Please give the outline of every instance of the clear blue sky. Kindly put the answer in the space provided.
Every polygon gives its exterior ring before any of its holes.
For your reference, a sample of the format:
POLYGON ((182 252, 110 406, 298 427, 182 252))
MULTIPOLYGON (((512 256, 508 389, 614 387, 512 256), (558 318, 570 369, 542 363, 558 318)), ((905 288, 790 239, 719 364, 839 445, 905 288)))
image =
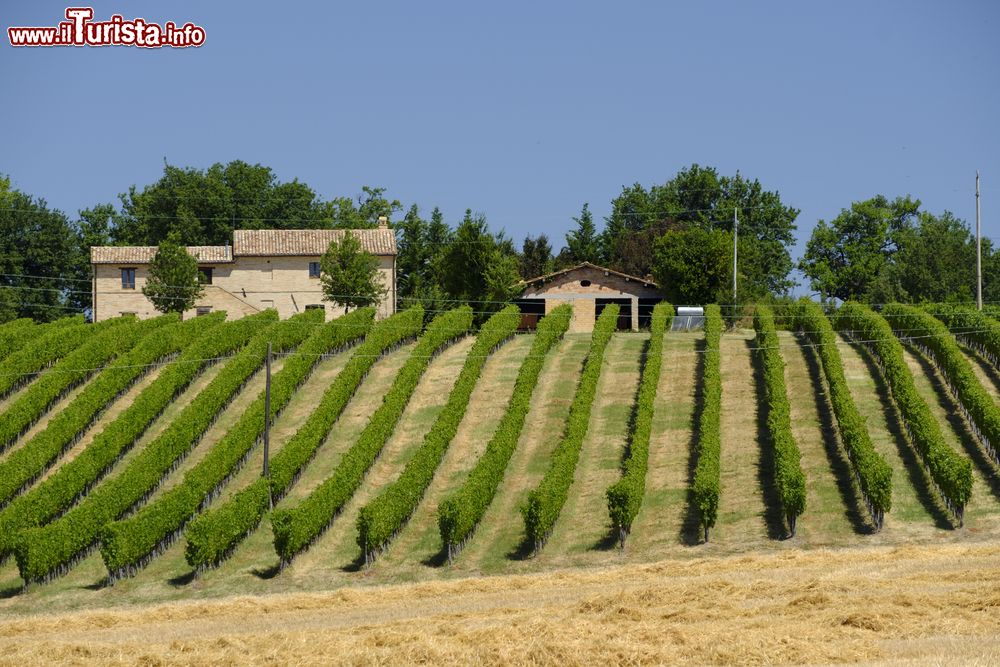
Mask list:
POLYGON ((20 188, 73 215, 81 208, 112 200, 131 184, 146 185, 161 175, 164 156, 173 164, 198 167, 238 159, 270 165, 282 180, 301 179, 325 198, 357 194, 363 184, 388 186, 389 195, 427 210, 438 204, 453 225, 468 206, 517 239, 545 232, 558 248, 584 200, 602 218, 622 185, 662 183, 693 162, 753 177, 800 209, 798 254, 817 218, 830 219, 852 202, 877 194, 918 196, 930 211, 950 210, 974 225, 973 172, 982 170, 984 234, 1000 241, 1000 10, 998 2, 506 2, 500 3, 440 2, 94 2, 96 20, 118 13, 159 23, 192 21, 206 28, 207 42, 198 49, 76 48, 12 49, 4 34, 10 25, 57 25, 66 2, 2 0, 0 18, 3 29, 0 169, 20 188))

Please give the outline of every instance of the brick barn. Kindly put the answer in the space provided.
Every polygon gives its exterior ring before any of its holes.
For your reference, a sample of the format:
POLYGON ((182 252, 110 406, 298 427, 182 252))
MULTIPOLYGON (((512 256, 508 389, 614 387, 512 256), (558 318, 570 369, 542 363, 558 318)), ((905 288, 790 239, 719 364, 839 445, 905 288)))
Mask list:
POLYGON ((653 307, 662 300, 657 284, 649 278, 640 278, 585 262, 576 266, 542 276, 523 281, 524 290, 516 302, 520 306, 525 327, 532 328, 540 316, 563 303, 572 303, 574 312, 569 331, 574 332, 592 332, 595 320, 607 305, 615 302, 621 306, 618 329, 635 331, 641 328, 648 327, 653 307))

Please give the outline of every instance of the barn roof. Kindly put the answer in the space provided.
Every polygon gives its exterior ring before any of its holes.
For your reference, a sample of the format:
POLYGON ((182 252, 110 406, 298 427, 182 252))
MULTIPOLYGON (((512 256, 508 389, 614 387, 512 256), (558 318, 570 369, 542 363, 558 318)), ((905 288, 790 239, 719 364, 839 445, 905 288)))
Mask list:
POLYGON ((614 275, 629 281, 633 281, 638 283, 645 287, 659 288, 659 286, 656 282, 649 278, 641 278, 617 271, 606 267, 602 267, 588 262, 583 262, 578 265, 561 270, 526 280, 522 280, 520 284, 525 287, 536 284, 543 284, 561 276, 583 269, 590 269, 600 271, 607 275, 614 275))

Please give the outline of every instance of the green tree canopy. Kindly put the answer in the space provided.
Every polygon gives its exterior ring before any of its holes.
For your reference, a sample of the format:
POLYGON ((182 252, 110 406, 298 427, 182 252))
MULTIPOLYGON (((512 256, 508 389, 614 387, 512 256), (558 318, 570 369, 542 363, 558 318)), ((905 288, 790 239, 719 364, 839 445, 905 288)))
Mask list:
POLYGON ((222 245, 231 240, 233 229, 292 228, 328 228, 333 226, 331 209, 319 200, 312 189, 297 180, 285 183, 279 182, 270 168, 237 160, 226 164, 216 163, 206 170, 165 165, 163 175, 158 181, 139 190, 134 186, 120 196, 122 211, 113 232, 114 241, 121 244, 157 245, 173 231, 186 245, 222 245))
POLYGON ((390 222, 393 215, 402 209, 402 204, 397 200, 388 200, 384 195, 386 188, 378 187, 363 186, 361 195, 357 196, 357 203, 349 197, 338 197, 324 207, 328 213, 331 221, 330 227, 341 229, 358 229, 373 228, 377 226, 379 217, 386 217, 390 222))
POLYGON ((179 236, 173 232, 160 244, 151 264, 148 278, 141 292, 153 303, 156 309, 163 313, 176 312, 182 314, 193 307, 197 299, 203 294, 204 288, 199 278, 197 261, 179 242, 179 236))
MULTIPOLYGON (((693 227, 687 229, 666 232, 654 243, 654 276, 665 296, 670 303, 700 305, 714 303, 730 303, 732 299, 732 264, 733 238, 731 232, 693 227)), ((737 298, 740 303, 766 298, 767 292, 763 285, 749 281, 742 267, 754 265, 758 260, 755 254, 759 248, 752 239, 738 241, 740 264, 737 298)))
POLYGON ((472 214, 471 210, 466 210, 464 218, 455 231, 441 258, 441 286, 449 299, 462 302, 477 302, 482 306, 475 309, 484 312, 498 309, 498 304, 489 302, 508 300, 516 291, 514 287, 520 278, 518 271, 518 258, 512 242, 501 232, 491 233, 484 216, 472 214))
POLYGON ((566 266, 576 265, 585 262, 600 264, 602 260, 601 255, 600 240, 588 203, 584 203, 579 217, 573 217, 576 227, 566 234, 566 247, 560 257, 560 263, 566 266))
POLYGON ((552 253, 552 248, 546 235, 541 233, 537 238, 533 238, 529 235, 524 239, 520 256, 520 276, 525 279, 529 279, 552 272, 554 261, 552 253))
POLYGON ((360 241, 353 233, 347 232, 340 241, 332 241, 321 259, 321 281, 325 300, 331 301, 347 309, 375 305, 383 298, 387 291, 379 275, 378 259, 363 249, 360 241))
MULTIPOLYGON (((71 314, 78 305, 78 298, 85 295, 88 303, 90 290, 89 271, 85 274, 86 282, 78 282, 73 279, 83 276, 78 270, 82 265, 81 252, 76 231, 66 216, 60 211, 48 208, 45 200, 35 198, 11 187, 9 178, 0 176, 0 320, 28 317, 41 321, 47 321, 71 314)), ((85 264, 89 270, 89 254, 85 264)))
POLYGON ((610 267, 644 277, 653 267, 654 240, 668 231, 693 228, 733 232, 734 210, 739 215, 739 237, 748 241, 748 252, 740 260, 740 270, 754 290, 778 294, 785 293, 794 283, 788 278, 793 265, 789 249, 794 242, 795 221, 800 211, 784 204, 777 191, 766 191, 758 180, 749 180, 738 173, 731 177, 718 175, 717 170, 693 164, 662 185, 655 185, 648 189, 639 184, 628 187, 612 202, 612 211, 601 237, 602 255, 610 267))
MULTIPOLYGON (((947 211, 939 216, 920 210, 920 201, 906 196, 890 200, 881 194, 870 199, 854 203, 829 223, 821 220, 813 231, 800 266, 815 290, 824 298, 873 302, 972 301, 975 295, 975 240, 967 224, 947 211)), ((984 243, 984 267, 993 261, 991 244, 984 243)), ((989 275, 984 268, 984 280, 989 275)))

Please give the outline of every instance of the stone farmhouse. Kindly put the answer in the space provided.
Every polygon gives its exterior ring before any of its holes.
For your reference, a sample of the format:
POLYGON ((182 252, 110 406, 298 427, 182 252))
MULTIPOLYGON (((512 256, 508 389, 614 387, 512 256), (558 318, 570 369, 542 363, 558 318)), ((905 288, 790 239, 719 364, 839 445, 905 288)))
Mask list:
POLYGON ((642 327, 648 327, 653 307, 662 300, 658 285, 650 278, 640 278, 585 262, 576 266, 522 282, 524 289, 517 301, 523 315, 522 325, 529 329, 541 315, 564 303, 572 303, 573 315, 569 328, 570 332, 589 332, 593 330, 594 323, 607 304, 616 303, 620 305, 618 328, 635 331, 642 327))
MULTIPOLYGON (((230 320, 274 307, 283 319, 310 308, 325 308, 327 320, 341 316, 346 311, 335 303, 323 301, 320 277, 320 259, 332 240, 342 239, 346 230, 234 230, 232 246, 187 246, 188 253, 197 258, 205 289, 195 308, 185 313, 184 318, 220 310, 225 310, 230 320)), ((91 247, 91 262, 93 270, 93 320, 100 321, 128 313, 144 319, 158 315, 152 303, 142 293, 150 265, 157 251, 156 246, 91 247)), ((375 229, 348 230, 361 240, 362 248, 378 258, 380 275, 387 292, 377 308, 378 317, 387 317, 395 311, 396 295, 396 242, 394 234, 383 217, 375 229)))

